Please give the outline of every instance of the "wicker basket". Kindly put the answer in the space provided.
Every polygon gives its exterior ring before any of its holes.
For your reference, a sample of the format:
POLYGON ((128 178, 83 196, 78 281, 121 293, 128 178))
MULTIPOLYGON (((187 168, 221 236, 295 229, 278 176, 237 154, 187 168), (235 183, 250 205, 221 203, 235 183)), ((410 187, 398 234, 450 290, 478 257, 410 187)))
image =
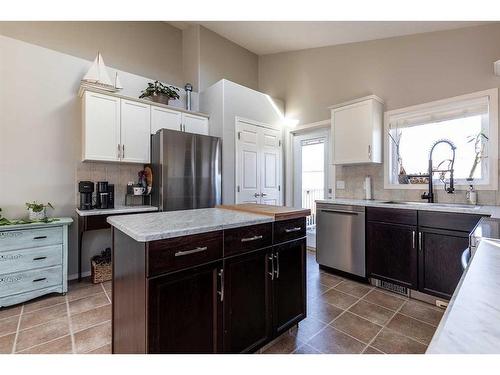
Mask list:
POLYGON ((96 284, 99 283, 107 281, 112 280, 112 265, 111 263, 103 264, 97 264, 95 261, 91 261, 91 277, 92 283, 96 284))

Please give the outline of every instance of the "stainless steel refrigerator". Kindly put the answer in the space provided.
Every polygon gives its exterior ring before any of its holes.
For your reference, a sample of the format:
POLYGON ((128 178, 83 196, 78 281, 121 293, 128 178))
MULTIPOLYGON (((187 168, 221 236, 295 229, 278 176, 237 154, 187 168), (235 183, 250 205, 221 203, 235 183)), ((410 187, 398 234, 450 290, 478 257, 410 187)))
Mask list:
POLYGON ((221 203, 221 138, 164 129, 162 129, 152 136, 151 149, 151 162, 153 174, 152 195, 152 205, 159 207, 159 211, 169 211, 213 207, 221 203))

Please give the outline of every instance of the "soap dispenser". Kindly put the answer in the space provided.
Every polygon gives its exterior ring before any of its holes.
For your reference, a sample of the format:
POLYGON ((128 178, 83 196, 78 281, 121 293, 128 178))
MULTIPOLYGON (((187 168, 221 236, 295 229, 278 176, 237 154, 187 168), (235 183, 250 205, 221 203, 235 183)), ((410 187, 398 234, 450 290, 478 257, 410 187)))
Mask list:
POLYGON ((474 189, 473 185, 472 184, 468 186, 470 187, 466 193, 466 199, 469 204, 476 205, 477 203, 477 193, 474 189))

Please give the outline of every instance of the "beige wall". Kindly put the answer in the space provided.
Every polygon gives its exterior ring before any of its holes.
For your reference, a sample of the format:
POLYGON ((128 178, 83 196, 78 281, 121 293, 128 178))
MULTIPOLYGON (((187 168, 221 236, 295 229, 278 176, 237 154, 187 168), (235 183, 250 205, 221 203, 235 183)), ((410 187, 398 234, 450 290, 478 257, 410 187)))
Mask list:
POLYGON ((106 64, 128 72, 149 77, 183 87, 184 83, 182 75, 182 31, 164 22, 0 22, 0 34, 88 60, 94 59, 98 50, 102 54, 106 64))
MULTIPOLYGON (((500 77, 493 75, 493 62, 500 59, 500 23, 485 26, 416 35, 269 55, 259 57, 259 89, 286 102, 286 116, 297 119, 303 124, 330 118, 329 105, 374 93, 385 100, 385 109, 389 110, 500 86, 500 77)), ((345 181, 345 190, 337 190, 337 197, 363 198, 363 180, 368 174, 373 177, 374 199, 389 199, 420 200, 421 191, 409 190, 383 190, 383 166, 352 166, 337 168, 336 179, 345 181)), ((500 194, 495 191, 480 191, 478 195, 480 204, 500 204, 500 194)), ((465 202, 465 196, 463 190, 454 195, 438 193, 440 201, 465 202)))
POLYGON ((199 84, 200 92, 223 78, 250 88, 258 89, 258 56, 242 47, 203 27, 200 27, 200 80, 199 84))

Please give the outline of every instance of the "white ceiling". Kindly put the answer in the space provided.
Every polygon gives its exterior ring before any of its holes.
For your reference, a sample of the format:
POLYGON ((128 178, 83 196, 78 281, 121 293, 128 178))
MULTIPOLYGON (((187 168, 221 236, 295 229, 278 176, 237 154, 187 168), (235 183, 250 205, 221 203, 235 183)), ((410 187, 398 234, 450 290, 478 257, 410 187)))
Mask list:
MULTIPOLYGON (((436 31, 475 26, 487 22, 438 21, 308 21, 203 21, 198 23, 243 47, 259 55, 311 48, 342 44, 436 31)), ((181 28, 187 24, 178 22, 175 26, 181 28)))

